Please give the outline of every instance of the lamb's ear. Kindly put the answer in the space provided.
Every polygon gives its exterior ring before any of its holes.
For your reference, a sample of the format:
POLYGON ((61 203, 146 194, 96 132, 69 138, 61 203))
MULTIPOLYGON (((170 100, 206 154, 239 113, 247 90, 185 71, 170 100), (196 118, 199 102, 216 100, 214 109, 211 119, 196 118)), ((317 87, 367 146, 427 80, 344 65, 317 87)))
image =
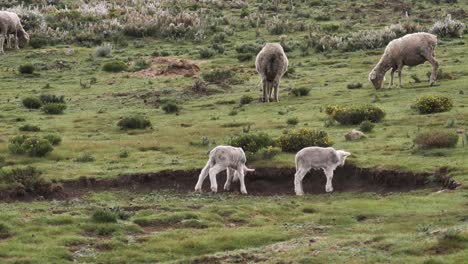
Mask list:
POLYGON ((345 156, 347 157, 351 155, 351 153, 350 152, 346 152, 345 150, 344 155, 345 156))

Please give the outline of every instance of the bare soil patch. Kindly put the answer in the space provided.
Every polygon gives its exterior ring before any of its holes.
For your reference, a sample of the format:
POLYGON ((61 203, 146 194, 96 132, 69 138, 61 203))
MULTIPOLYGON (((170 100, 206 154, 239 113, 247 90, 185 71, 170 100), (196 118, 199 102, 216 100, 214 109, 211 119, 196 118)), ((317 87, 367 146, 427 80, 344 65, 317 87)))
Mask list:
POLYGON ((198 75, 200 69, 199 65, 204 61, 197 61, 193 60, 181 59, 170 57, 153 57, 151 60, 151 66, 150 68, 135 72, 130 74, 131 76, 148 78, 152 78, 160 76, 178 76, 189 77, 198 75))
MULTIPOLYGON (((61 188, 56 188, 38 193, 17 193, 14 189, 0 190, 0 200, 21 200, 34 198, 57 199, 76 197, 88 192, 120 190, 130 190, 134 192, 167 191, 178 193, 187 193, 192 192, 201 169, 193 169, 191 170, 169 170, 153 173, 146 173, 122 175, 115 179, 98 179, 91 177, 82 177, 76 180, 64 181, 53 185, 60 184, 61 188)), ((335 192, 372 192, 381 193, 406 192, 417 189, 432 188, 436 190, 445 189, 456 189, 460 184, 447 175, 449 171, 445 168, 439 169, 433 173, 418 173, 393 170, 361 168, 351 165, 346 165, 335 170, 333 185, 335 192)), ((246 185, 249 195, 267 196, 272 195, 294 195, 294 188, 293 181, 295 172, 295 168, 282 168, 260 167, 246 176, 246 185)), ((321 170, 309 172, 302 183, 306 194, 321 194, 325 193, 326 178, 321 170)), ((218 192, 224 192, 223 187, 226 177, 225 172, 218 174, 218 192)), ((239 193, 239 183, 234 181, 231 187, 232 192, 239 193)), ((205 179, 202 191, 209 192, 209 179, 205 179)))

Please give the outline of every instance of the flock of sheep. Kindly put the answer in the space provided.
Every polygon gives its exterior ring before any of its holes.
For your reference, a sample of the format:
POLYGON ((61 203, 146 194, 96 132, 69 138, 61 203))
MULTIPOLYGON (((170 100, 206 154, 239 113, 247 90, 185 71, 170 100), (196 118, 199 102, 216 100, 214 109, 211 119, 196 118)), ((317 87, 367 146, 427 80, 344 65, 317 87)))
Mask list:
MULTIPOLYGON (((399 78, 398 87, 401 87, 401 73, 403 66, 416 66, 427 61, 433 66, 429 84, 433 85, 437 77, 438 63, 435 58, 435 49, 437 45, 437 37, 432 34, 420 32, 406 35, 390 42, 387 46, 381 59, 369 74, 369 80, 376 89, 381 89, 386 72, 391 69, 390 87, 393 87, 393 78, 396 70, 399 78)), ((244 179, 246 172, 255 171, 246 167, 246 157, 244 151, 240 148, 229 146, 217 146, 210 152, 208 162, 201 172, 194 191, 201 191, 203 182, 208 175, 210 176, 211 188, 212 192, 217 192, 216 174, 227 169, 227 179, 224 186, 224 190, 229 190, 232 181, 240 180, 240 193, 247 194, 244 179)), ((327 193, 333 191, 332 183, 333 173, 338 166, 343 166, 346 159, 351 153, 341 150, 336 150, 332 148, 308 147, 299 151, 295 156, 296 170, 294 182, 295 195, 303 195, 302 180, 310 169, 323 169, 327 179, 325 188, 327 193)), ((281 45, 277 43, 267 43, 257 55, 255 65, 262 80, 263 102, 279 101, 278 93, 280 80, 287 70, 288 66, 288 59, 281 45)), ((15 42, 15 49, 24 46, 29 42, 29 35, 24 29, 17 14, 5 11, 0 11, 0 50, 2 54, 5 41, 8 48, 11 48, 11 34, 15 42)))

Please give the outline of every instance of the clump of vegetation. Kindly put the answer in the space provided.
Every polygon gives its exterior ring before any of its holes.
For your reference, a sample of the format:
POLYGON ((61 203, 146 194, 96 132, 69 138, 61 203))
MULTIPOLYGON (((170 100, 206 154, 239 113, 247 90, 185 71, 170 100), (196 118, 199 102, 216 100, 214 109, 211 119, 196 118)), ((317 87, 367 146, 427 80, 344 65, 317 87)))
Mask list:
POLYGON ((211 58, 215 55, 215 51, 213 49, 209 48, 204 48, 200 50, 199 49, 199 54, 201 59, 207 59, 211 58))
POLYGON ((327 133, 324 131, 315 130, 307 128, 302 129, 294 130, 286 134, 281 135, 279 139, 277 140, 277 144, 283 151, 288 152, 296 152, 300 150, 305 147, 314 146, 327 147, 333 144, 327 133))
POLYGON ((335 120, 343 125, 354 125, 359 124, 367 120, 373 122, 379 122, 385 117, 385 112, 380 108, 372 105, 366 104, 367 105, 344 106, 337 105, 327 106, 325 112, 335 120))
POLYGON ((242 97, 241 95, 240 101, 240 105, 244 105, 249 104, 254 101, 254 98, 251 96, 247 95, 243 95, 242 97))
POLYGON ((309 95, 311 89, 306 87, 301 87, 299 88, 293 88, 291 92, 292 92, 292 94, 299 97, 301 96, 305 96, 309 95))
POLYGON ((257 43, 245 43, 235 47, 236 52, 240 54, 245 54, 249 53, 250 54, 255 55, 262 49, 262 45, 257 43))
POLYGON ((269 146, 265 148, 261 148, 256 154, 254 160, 256 159, 261 160, 270 160, 274 158, 276 156, 281 153, 281 149, 277 147, 269 146))
POLYGON ((10 228, 6 225, 2 223, 0 223, 0 239, 4 239, 10 237, 11 235, 10 228))
POLYGON ((101 209, 101 208, 95 210, 92 215, 91 218, 92 221, 98 223, 116 223, 117 221, 117 215, 113 212, 111 210, 105 209, 101 209))
POLYGON ((97 47, 95 53, 96 57, 107 57, 111 55, 112 47, 111 45, 103 45, 105 46, 101 46, 97 47))
POLYGON ((117 126, 118 126, 122 129, 144 129, 151 126, 151 122, 145 117, 141 115, 132 115, 134 116, 130 116, 124 117, 118 121, 117 126))
POLYGON ((172 101, 168 101, 164 103, 163 103, 161 107, 166 113, 176 113, 180 111, 180 107, 174 102, 172 101))
POLYGON ((47 114, 54 115, 62 114, 65 109, 67 108, 66 104, 62 103, 49 103, 47 104, 46 104, 42 107, 42 111, 47 114))
POLYGON ((136 60, 131 70, 135 72, 150 68, 151 67, 151 63, 148 61, 143 59, 139 59, 137 60, 136 60))
POLYGON ((278 16, 274 16, 273 18, 267 21, 266 26, 266 27, 270 34, 280 35, 285 34, 293 30, 294 27, 292 22, 289 21, 289 19, 283 18, 279 18, 278 16))
POLYGON ((46 155, 53 150, 53 148, 49 141, 35 136, 18 135, 10 138, 8 147, 11 153, 21 155, 26 154, 32 157, 42 157, 46 155))
POLYGON ((65 103, 65 99, 64 96, 59 96, 48 94, 41 94, 39 98, 40 100, 43 104, 56 103, 65 103))
POLYGON ((115 72, 115 73, 124 71, 128 70, 128 66, 125 62, 121 61, 114 61, 104 64, 103 69, 103 71, 110 72, 115 72))
POLYGON ((350 89, 359 89, 363 87, 363 84, 359 82, 355 82, 357 83, 351 83, 347 84, 347 88, 350 89))
POLYGON ((40 99, 36 97, 27 97, 22 100, 23 107, 24 106, 29 109, 39 109, 42 105, 42 103, 40 99))
POLYGON ((449 98, 444 96, 438 95, 428 95, 426 96, 422 96, 417 99, 415 106, 419 113, 422 114, 429 114, 434 113, 445 112, 451 110, 453 106, 453 101, 449 98))
POLYGON ((23 64, 25 65, 20 65, 18 69, 18 71, 22 74, 33 74, 35 70, 35 67, 31 64, 23 64))
POLYGON ((21 187, 24 191, 34 191, 45 183, 45 180, 41 176, 42 173, 36 168, 32 166, 19 166, 17 167, 4 168, 0 170, 0 182, 8 184, 13 184, 17 186, 17 187, 21 187))
POLYGON ((452 19, 450 14, 449 14, 442 20, 438 21, 434 24, 430 30, 431 33, 437 35, 441 37, 462 37, 464 32, 466 28, 466 26, 463 22, 453 19, 452 19))
POLYGON ((22 131, 34 132, 38 132, 40 131, 40 127, 35 125, 27 124, 24 125, 19 127, 19 130, 22 131))
POLYGON ((296 117, 291 117, 293 118, 288 118, 286 122, 288 125, 294 126, 298 124, 299 123, 299 119, 296 117))
POLYGON ((59 135, 55 134, 46 134, 48 135, 44 135, 43 138, 50 142, 51 145, 56 146, 60 144, 62 140, 62 139, 59 135))
POLYGON ((419 133, 414 140, 415 144, 424 149, 439 148, 452 148, 456 146, 458 141, 459 136, 454 132, 445 131, 439 130, 430 131, 419 133))
POLYGON ((359 130, 363 132, 367 133, 372 131, 375 125, 375 124, 367 120, 366 120, 362 122, 359 127, 359 130))
POLYGON ((92 154, 88 153, 80 153, 78 157, 74 159, 75 162, 79 162, 84 163, 93 162, 95 161, 95 157, 92 154))
POLYGON ((121 158, 125 158, 129 157, 129 151, 125 148, 123 149, 121 149, 118 156, 121 158))
POLYGON ((31 39, 30 40, 29 44, 30 44, 32 48, 37 49, 39 49, 47 45, 47 39, 39 37, 35 37, 31 39))
POLYGON ((273 140, 268 134, 264 133, 247 133, 239 136, 234 137, 229 140, 229 145, 237 147, 241 147, 244 151, 249 152, 255 153, 261 149, 273 145, 274 141, 273 140))
POLYGON ((206 72, 202 73, 202 79, 209 83, 214 83, 219 85, 223 85, 236 84, 241 83, 241 81, 235 78, 235 74, 233 71, 229 70, 212 70, 214 71, 206 72))

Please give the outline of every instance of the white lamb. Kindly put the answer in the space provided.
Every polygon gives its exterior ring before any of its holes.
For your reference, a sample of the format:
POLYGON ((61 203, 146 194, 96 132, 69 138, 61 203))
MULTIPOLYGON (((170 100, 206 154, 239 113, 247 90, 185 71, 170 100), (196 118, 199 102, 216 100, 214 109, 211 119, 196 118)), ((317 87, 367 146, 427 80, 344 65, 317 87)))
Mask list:
POLYGON ((0 11, 0 53, 4 52, 3 46, 6 39, 7 43, 7 47, 11 46, 10 34, 14 34, 15 44, 15 48, 18 49, 26 45, 29 41, 29 35, 24 29, 17 14, 11 12, 5 11, 0 11))
POLYGON ((218 146, 210 151, 209 158, 207 163, 200 173, 198 181, 195 187, 195 191, 201 191, 203 182, 209 173, 210 176, 211 188, 212 192, 217 192, 217 185, 216 176, 218 173, 227 169, 227 178, 224 187, 225 190, 229 190, 232 179, 233 181, 239 180, 240 182, 241 193, 247 194, 244 179, 245 173, 248 171, 254 171, 254 169, 250 169, 246 167, 246 157, 244 151, 240 148, 229 146, 218 146))
POLYGON ((297 153, 295 158, 296 166, 296 172, 294 182, 296 195, 304 195, 302 184, 303 177, 309 172, 310 169, 322 169, 325 173, 327 180, 326 187, 325 185, 326 192, 332 192, 333 190, 332 183, 333 173, 335 169, 339 166, 343 166, 346 159, 351 153, 347 152, 343 150, 336 150, 330 147, 326 148, 318 147, 308 147, 301 150, 297 153))

